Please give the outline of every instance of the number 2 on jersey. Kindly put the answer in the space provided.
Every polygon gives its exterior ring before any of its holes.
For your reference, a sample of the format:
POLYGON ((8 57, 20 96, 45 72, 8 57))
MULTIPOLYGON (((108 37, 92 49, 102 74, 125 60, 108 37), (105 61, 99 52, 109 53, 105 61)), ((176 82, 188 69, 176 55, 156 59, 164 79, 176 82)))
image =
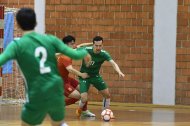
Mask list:
POLYGON ((39 57, 41 53, 42 56, 40 60, 40 73, 43 74, 51 72, 51 68, 49 67, 45 67, 45 63, 47 59, 47 52, 45 48, 43 47, 37 47, 35 50, 35 57, 39 57))

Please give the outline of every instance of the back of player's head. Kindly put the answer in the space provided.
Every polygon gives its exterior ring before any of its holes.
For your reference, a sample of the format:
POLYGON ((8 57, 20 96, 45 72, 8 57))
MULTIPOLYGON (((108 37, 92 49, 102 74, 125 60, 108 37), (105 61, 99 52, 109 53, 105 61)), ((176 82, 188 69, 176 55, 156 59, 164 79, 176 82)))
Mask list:
POLYGON ((93 39, 93 43, 96 41, 102 41, 103 43, 103 38, 100 36, 95 36, 93 39))
POLYGON ((75 42, 75 37, 71 36, 72 35, 68 35, 66 36, 61 40, 66 44, 67 44, 71 42, 75 42))
POLYGON ((35 28, 36 24, 36 15, 33 9, 29 8, 22 8, 17 12, 16 17, 16 19, 18 24, 22 30, 33 30, 35 28))

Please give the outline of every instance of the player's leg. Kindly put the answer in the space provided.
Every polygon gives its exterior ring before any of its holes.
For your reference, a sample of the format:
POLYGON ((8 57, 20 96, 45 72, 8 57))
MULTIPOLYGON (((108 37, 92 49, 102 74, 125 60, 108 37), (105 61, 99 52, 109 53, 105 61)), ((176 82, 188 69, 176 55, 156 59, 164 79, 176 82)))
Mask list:
POLYGON ((70 105, 75 103, 76 102, 80 99, 80 93, 75 89, 76 88, 72 86, 70 82, 71 81, 67 81, 64 85, 64 94, 67 98, 65 100, 66 105, 70 105))
POLYGON ((62 97, 56 97, 49 103, 49 107, 50 107, 48 111, 48 113, 51 119, 51 122, 52 126, 69 126, 64 122, 65 112, 65 107, 64 96, 62 97), (53 104, 57 105, 53 107, 52 106, 53 104))
POLYGON ((110 106, 110 94, 106 84, 104 83, 105 84, 100 84, 104 81, 102 79, 102 82, 98 84, 99 83, 94 84, 94 85, 99 91, 103 97, 103 109, 102 107, 103 110, 109 108, 110 106))
POLYGON ((76 90, 74 90, 69 96, 65 98, 66 107, 68 105, 75 104, 80 98, 80 93, 76 90))
MULTIPOLYGON (((82 110, 82 111, 86 111, 87 109, 88 100, 83 107, 82 110)), ((80 85, 77 85, 76 90, 80 92, 80 85)), ((81 99, 79 102, 79 106, 81 103, 81 99)))
MULTIPOLYGON (((83 107, 82 110, 82 111, 86 111, 87 109, 88 100, 83 107)), ((80 92, 80 85, 77 85, 76 90, 80 92)), ((81 101, 81 99, 79 102, 79 106, 81 101)))
MULTIPOLYGON (((78 81, 72 78, 68 78, 69 81, 71 86, 74 88, 75 88, 75 91, 77 92, 77 95, 75 95, 76 93, 72 92, 68 97, 70 97, 70 98, 75 98, 78 97, 79 100, 81 98, 81 95, 80 95, 80 87, 78 81), (77 91, 78 91, 78 92, 77 91)), ((87 101, 86 104, 83 107, 82 109, 84 111, 87 110, 87 101)), ((80 100, 80 102, 82 101, 80 100)))
POLYGON ((103 110, 106 109, 108 109, 110 106, 110 95, 109 90, 107 87, 106 89, 100 90, 101 95, 102 93, 103 99, 103 110))
MULTIPOLYGON (((78 85, 78 81, 76 81, 76 80, 72 78, 68 78, 67 84, 66 82, 64 86, 65 88, 65 95, 67 98, 65 99, 66 105, 68 105, 73 104, 81 98, 81 96, 78 90, 75 89, 80 85, 78 85)), ((82 109, 78 109, 77 113, 80 113, 76 115, 78 115, 78 116, 82 113, 83 116, 94 117, 95 115, 88 110, 87 109, 87 102, 85 102, 84 106, 83 103, 82 104, 80 100, 79 105, 84 107, 80 108, 82 109)))
MULTIPOLYGON (((68 96, 71 98, 75 98, 75 96, 76 96, 80 97, 78 98, 79 100, 81 96, 80 94, 79 92, 80 88, 80 87, 77 80, 76 80, 72 78, 67 79, 71 82, 70 83, 72 86, 73 87, 77 90, 74 90, 77 92, 75 93, 73 92, 68 96), (77 93, 79 93, 79 94, 76 94, 77 93)), ((87 109, 88 100, 87 102, 86 100, 86 102, 82 108, 82 116, 91 117, 95 117, 95 114, 94 114, 87 109)), ((80 99, 79 103, 80 106, 83 106, 80 104, 82 104, 80 99)))
POLYGON ((76 114, 79 118, 81 116, 83 109, 85 106, 87 102, 87 92, 83 92, 82 94, 81 92, 81 100, 79 102, 79 107, 76 111, 76 114))
POLYGON ((33 101, 30 103, 25 103, 22 109, 21 116, 22 123, 21 124, 22 126, 26 126, 39 125, 42 123, 47 113, 47 108, 48 110, 47 106, 44 105, 47 103, 41 104, 43 103, 33 102, 33 101))
POLYGON ((81 98, 80 95, 79 89, 79 85, 78 81, 73 78, 70 78, 69 76, 68 80, 71 86, 73 87, 74 91, 75 92, 71 92, 68 97, 73 98, 80 99, 81 98))
MULTIPOLYGON (((96 89, 98 89, 101 94, 102 94, 103 98, 103 109, 102 107, 103 110, 109 108, 110 108, 110 95, 109 90, 106 83, 104 81, 101 76, 97 76, 93 78, 93 84, 96 89)), ((114 118, 114 117, 115 116, 111 117, 114 118)))
POLYGON ((88 94, 87 93, 89 89, 90 85, 90 83, 88 83, 88 79, 85 79, 79 78, 80 90, 81 96, 81 100, 79 102, 79 107, 76 111, 76 114, 79 118, 81 116, 82 110, 82 109, 85 105, 87 101, 87 98, 88 94))

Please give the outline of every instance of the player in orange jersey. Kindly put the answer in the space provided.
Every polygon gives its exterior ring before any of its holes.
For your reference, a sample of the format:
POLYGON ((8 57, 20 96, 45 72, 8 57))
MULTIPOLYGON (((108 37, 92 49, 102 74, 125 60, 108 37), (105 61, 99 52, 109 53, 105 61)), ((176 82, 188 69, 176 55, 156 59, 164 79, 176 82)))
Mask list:
MULTIPOLYGON (((86 73, 81 73, 81 72, 77 70, 72 67, 72 59, 64 55, 60 54, 58 54, 57 57, 58 64, 58 68, 63 80, 64 80, 64 95, 66 96, 65 101, 67 106, 68 105, 73 104, 81 98, 80 96, 79 87, 78 81, 73 78, 69 77, 69 73, 72 73, 82 78, 88 78, 88 74, 86 73)), ((69 47, 74 48, 75 48, 75 38, 73 36, 69 35, 62 39, 64 43, 68 45, 69 47)), ((91 113, 88 109, 87 111, 87 102, 86 102, 83 108, 82 116, 91 117, 95 117, 95 114, 91 113)), ((90 44, 91 43, 87 43, 88 46, 88 44, 90 44)), ((87 44, 83 44, 84 45, 86 45, 87 44)))

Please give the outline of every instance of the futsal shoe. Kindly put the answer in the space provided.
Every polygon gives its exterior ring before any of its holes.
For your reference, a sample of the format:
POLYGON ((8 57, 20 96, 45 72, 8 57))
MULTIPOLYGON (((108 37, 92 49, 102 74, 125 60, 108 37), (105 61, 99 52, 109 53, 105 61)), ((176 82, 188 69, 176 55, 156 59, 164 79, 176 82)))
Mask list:
POLYGON ((86 117, 95 117, 96 115, 88 110, 84 111, 82 111, 81 116, 86 117))

